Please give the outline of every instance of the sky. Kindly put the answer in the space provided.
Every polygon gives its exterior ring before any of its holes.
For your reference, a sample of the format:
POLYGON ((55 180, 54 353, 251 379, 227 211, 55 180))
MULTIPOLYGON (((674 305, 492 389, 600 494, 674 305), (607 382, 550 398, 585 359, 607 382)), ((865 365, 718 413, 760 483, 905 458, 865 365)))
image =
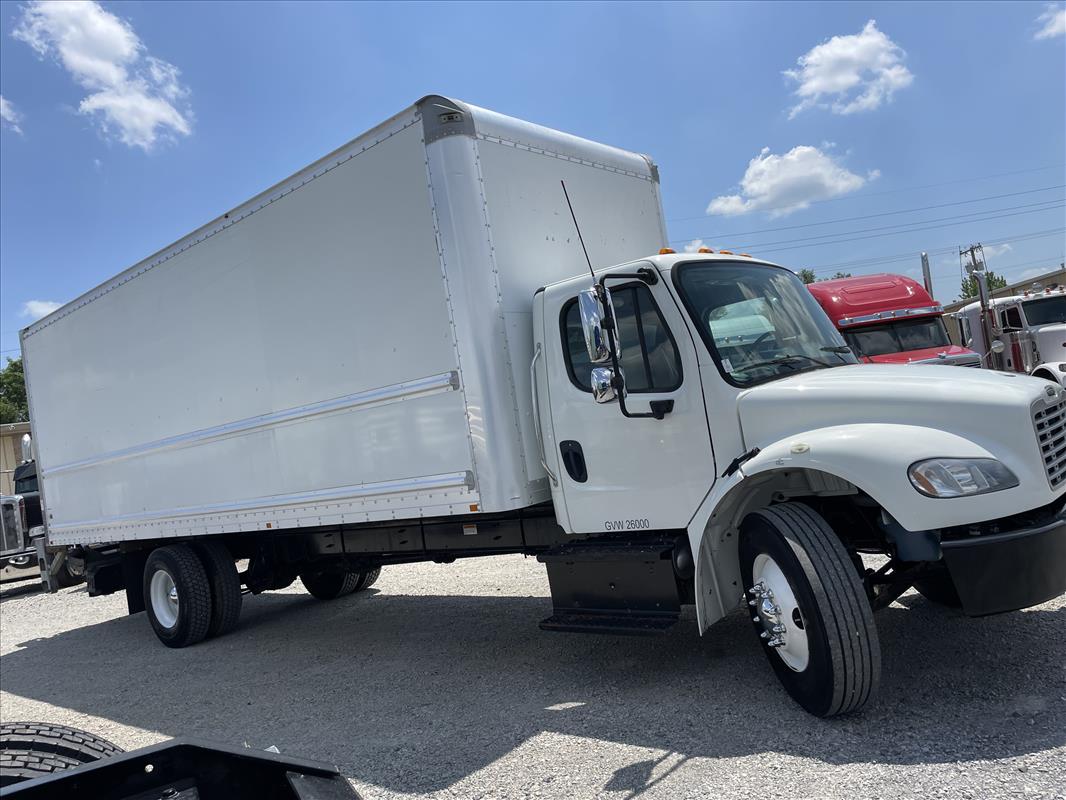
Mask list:
POLYGON ((740 250, 819 275, 888 271, 920 276, 920 251, 930 252, 936 298, 947 303, 959 294, 959 247, 982 241, 989 268, 1014 282, 1058 267, 1066 250, 1066 6, 1062 3, 594 3, 436 4, 193 2, 2 2, 0 12, 0 356, 17 357, 19 329, 344 143, 428 94, 442 94, 594 140, 649 154, 657 161, 671 247, 740 250))

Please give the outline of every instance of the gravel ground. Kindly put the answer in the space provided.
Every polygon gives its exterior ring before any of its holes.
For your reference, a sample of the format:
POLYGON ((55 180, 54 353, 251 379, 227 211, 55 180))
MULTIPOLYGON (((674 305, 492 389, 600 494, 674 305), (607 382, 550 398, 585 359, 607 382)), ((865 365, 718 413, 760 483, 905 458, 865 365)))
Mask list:
POLYGON ((742 613, 733 614, 700 639, 690 612, 669 636, 651 639, 543 633, 536 624, 550 612, 547 582, 539 563, 516 556, 439 565, 387 567, 375 589, 331 603, 316 602, 298 588, 246 598, 241 628, 232 634, 185 650, 167 650, 156 641, 143 614, 127 617, 123 596, 89 599, 81 587, 46 596, 30 581, 0 586, 0 720, 49 720, 87 729, 130 749, 182 735, 249 745, 336 763, 366 798, 887 798, 1066 798, 1066 599, 1025 611, 974 621, 909 593, 877 615, 885 664, 879 702, 859 716, 822 722, 803 713, 779 688, 742 613))

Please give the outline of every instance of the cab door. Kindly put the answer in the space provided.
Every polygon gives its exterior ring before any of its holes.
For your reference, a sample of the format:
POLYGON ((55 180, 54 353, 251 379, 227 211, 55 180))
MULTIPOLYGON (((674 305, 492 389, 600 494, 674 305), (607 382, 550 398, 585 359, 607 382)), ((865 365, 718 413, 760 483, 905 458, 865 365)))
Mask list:
POLYGON ((552 491, 560 522, 568 520, 571 533, 620 532, 685 528, 715 481, 715 463, 694 345, 679 308, 662 280, 651 286, 641 281, 610 282, 621 347, 620 363, 627 385, 626 405, 630 412, 648 412, 652 401, 673 401, 673 406, 663 419, 623 417, 617 400, 599 405, 593 398, 590 381, 591 365, 586 351, 577 303, 577 292, 584 287, 575 283, 547 290, 543 302, 543 338, 550 425, 544 425, 545 454, 558 480, 552 491))

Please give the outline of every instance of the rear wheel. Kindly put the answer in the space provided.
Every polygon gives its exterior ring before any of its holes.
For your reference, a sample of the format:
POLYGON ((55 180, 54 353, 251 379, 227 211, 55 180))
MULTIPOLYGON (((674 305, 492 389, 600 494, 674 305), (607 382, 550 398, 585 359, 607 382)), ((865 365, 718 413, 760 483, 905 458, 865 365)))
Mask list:
POLYGON ((242 608, 242 599, 241 586, 234 559, 228 549, 221 541, 203 541, 195 543, 193 547, 203 566, 210 586, 211 606, 211 616, 207 636, 212 637, 224 634, 237 626, 242 608))
POLYGON ((740 560, 753 622, 768 659, 787 692, 807 711, 822 718, 858 710, 875 694, 880 677, 880 650, 873 617, 863 584, 845 548, 821 516, 808 507, 797 503, 785 503, 750 514, 741 526, 740 560))
POLYGON ((123 752, 119 747, 92 734, 64 726, 32 722, 17 722, 0 724, 0 786, 8 786, 23 781, 46 776, 61 770, 69 769, 123 752))
POLYGON ((212 620, 211 586, 204 566, 191 547, 183 544, 159 548, 152 552, 146 561, 142 586, 145 606, 151 624, 158 638, 168 647, 179 648, 200 642, 207 636, 212 620))
POLYGON ((377 578, 380 573, 380 568, 365 572, 330 572, 326 571, 300 574, 300 579, 310 594, 320 600, 332 600, 368 588, 377 578))

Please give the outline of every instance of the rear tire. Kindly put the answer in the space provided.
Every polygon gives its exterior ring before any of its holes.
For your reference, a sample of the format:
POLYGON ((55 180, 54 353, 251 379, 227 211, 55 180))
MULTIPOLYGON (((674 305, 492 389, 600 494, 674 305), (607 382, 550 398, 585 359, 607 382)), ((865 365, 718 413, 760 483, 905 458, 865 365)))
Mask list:
POLYGON ((210 586, 212 612, 207 634, 208 638, 224 634, 235 628, 239 622, 242 605, 241 585, 234 559, 226 546, 218 541, 195 542, 193 547, 203 566, 210 586))
POLYGON ((121 748, 108 741, 86 732, 64 726, 33 722, 16 722, 0 724, 0 786, 9 786, 23 781, 46 776, 61 770, 70 769, 123 752, 121 748))
POLYGON ((373 570, 367 573, 353 572, 326 572, 302 573, 299 578, 309 593, 316 598, 322 600, 334 600, 361 590, 365 588, 375 581, 380 570, 373 570))
POLYGON ((875 695, 880 678, 880 649, 872 611, 862 582, 846 549, 822 517, 804 504, 785 503, 751 513, 741 525, 740 564, 746 588, 761 583, 763 589, 746 594, 756 630, 768 659, 785 689, 806 711, 820 717, 829 717, 859 710, 875 695))
POLYGON ((200 642, 207 636, 212 619, 211 587, 204 566, 191 547, 181 544, 159 548, 152 552, 146 561, 142 586, 145 606, 150 623, 161 642, 168 647, 181 648, 200 642))
POLYGON ((378 567, 368 572, 362 573, 360 583, 355 591, 359 592, 369 588, 375 584, 379 577, 382 569, 378 567))

